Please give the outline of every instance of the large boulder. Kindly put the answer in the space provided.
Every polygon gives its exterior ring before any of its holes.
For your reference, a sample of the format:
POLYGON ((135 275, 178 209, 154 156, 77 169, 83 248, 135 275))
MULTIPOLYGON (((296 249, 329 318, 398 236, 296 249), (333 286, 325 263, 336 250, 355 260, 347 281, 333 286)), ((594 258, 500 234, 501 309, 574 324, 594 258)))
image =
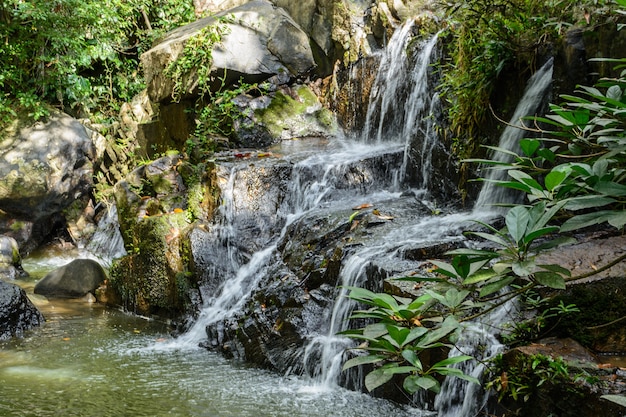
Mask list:
POLYGON ((77 259, 49 273, 35 285, 34 293, 48 297, 65 298, 78 298, 94 292, 107 278, 106 272, 103 268, 97 261, 89 259, 77 259))
MULTIPOLYGON (((191 38, 200 34, 203 29, 218 23, 224 25, 226 29, 220 42, 215 43, 212 50, 211 66, 213 75, 220 78, 226 74, 226 85, 237 81, 241 78, 247 82, 255 82, 264 80, 274 75, 287 74, 294 77, 303 75, 315 68, 315 63, 308 37, 283 9, 276 7, 267 1, 257 0, 216 15, 201 19, 170 32, 161 42, 141 56, 149 96, 152 101, 157 102, 168 101, 172 95, 174 80, 165 74, 167 66, 181 56, 186 42, 191 38)), ((194 96, 198 81, 197 74, 192 71, 186 76, 185 84, 181 90, 181 96, 194 96)), ((216 89, 221 88, 221 83, 217 83, 216 89)))
POLYGON ((95 156, 94 146, 90 136, 82 124, 66 114, 53 110, 47 122, 40 122, 24 127, 17 127, 26 123, 17 121, 2 133, 0 144, 0 232, 15 238, 22 247, 28 241, 31 249, 43 241, 56 227, 63 226, 63 210, 90 193, 93 183, 93 175, 92 162, 95 156))
POLYGON ((44 322, 44 317, 30 301, 26 295, 25 291, 16 285, 5 282, 0 280, 0 340, 5 340, 15 336, 21 336, 26 331, 44 322))
POLYGON ((54 112, 46 123, 37 123, 32 126, 24 128, 5 136, 0 143, 0 209, 15 216, 35 220, 60 212, 91 189, 93 172, 91 161, 94 156, 94 147, 91 139, 84 126, 75 119, 61 112, 54 112))

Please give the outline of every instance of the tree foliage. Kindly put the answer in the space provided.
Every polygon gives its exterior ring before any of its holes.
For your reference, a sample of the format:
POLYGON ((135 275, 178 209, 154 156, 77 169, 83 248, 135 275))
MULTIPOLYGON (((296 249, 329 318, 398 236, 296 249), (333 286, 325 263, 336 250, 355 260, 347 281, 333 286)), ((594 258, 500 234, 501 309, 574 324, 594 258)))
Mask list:
POLYGON ((26 110, 35 120, 47 115, 46 102, 80 116, 99 115, 105 117, 122 102, 128 100, 143 87, 143 80, 138 74, 138 55, 147 50, 155 39, 166 31, 194 19, 192 2, 171 0, 86 0, 35 0, 31 1, 0 0, 0 122, 8 122, 19 111, 26 110))

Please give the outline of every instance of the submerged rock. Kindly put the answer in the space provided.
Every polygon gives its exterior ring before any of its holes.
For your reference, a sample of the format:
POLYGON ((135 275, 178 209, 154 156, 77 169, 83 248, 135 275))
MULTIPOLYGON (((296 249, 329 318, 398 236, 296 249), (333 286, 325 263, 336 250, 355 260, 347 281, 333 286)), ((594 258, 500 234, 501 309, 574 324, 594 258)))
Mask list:
POLYGON ((103 268, 97 261, 89 259, 77 259, 49 273, 35 285, 34 293, 48 297, 65 298, 79 298, 95 291, 107 278, 106 272, 103 268))
POLYGON ((44 317, 31 302, 26 295, 25 291, 16 285, 5 282, 0 279, 0 340, 5 340, 9 338, 22 336, 24 332, 34 327, 41 325, 44 321, 44 317))

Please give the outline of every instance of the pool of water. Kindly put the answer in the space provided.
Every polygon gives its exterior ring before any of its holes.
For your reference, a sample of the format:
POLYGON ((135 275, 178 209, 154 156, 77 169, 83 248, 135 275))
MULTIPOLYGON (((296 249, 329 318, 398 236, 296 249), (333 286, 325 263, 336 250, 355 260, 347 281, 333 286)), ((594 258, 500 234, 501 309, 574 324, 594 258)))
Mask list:
MULTIPOLYGON (((428 413, 336 387, 320 387, 305 379, 281 376, 225 359, 219 355, 199 348, 182 350, 173 348, 166 324, 130 315, 101 305, 71 300, 48 300, 32 297, 47 319, 45 325, 30 332, 23 338, 0 343, 0 415, 5 417, 84 416, 212 416, 260 417, 339 416, 343 417, 392 416, 428 416, 428 413)), ((48 269, 58 266, 56 261, 41 261, 26 259, 23 267, 34 275, 30 280, 20 283, 31 295, 35 280, 48 269)))

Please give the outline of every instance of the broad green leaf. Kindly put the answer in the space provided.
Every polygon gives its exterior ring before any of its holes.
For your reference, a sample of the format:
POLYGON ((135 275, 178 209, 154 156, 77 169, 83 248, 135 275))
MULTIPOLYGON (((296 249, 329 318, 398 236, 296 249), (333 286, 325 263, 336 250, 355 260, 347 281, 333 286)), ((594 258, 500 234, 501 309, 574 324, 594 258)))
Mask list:
POLYGON ((386 373, 384 368, 379 368, 367 374, 365 378, 365 385, 366 389, 370 392, 391 380, 394 374, 386 373))
POLYGON ((526 156, 531 157, 535 154, 535 152, 539 149, 541 145, 539 141, 540 140, 532 139, 522 139, 519 143, 521 149, 524 153, 526 156))
POLYGON ((610 196, 617 196, 619 197, 626 196, 626 185, 608 181, 600 181, 594 186, 594 190, 602 194, 610 196))
POLYGON ((533 269, 535 265, 533 261, 529 260, 524 260, 526 261, 514 262, 512 264, 512 269, 515 274, 520 277, 525 277, 530 275, 533 273, 533 269))
POLYGON ((545 180, 545 186, 547 190, 552 191, 557 187, 562 184, 566 177, 567 177, 567 173, 562 171, 552 171, 546 175, 545 180))
POLYGON ((540 284, 550 288, 557 289, 566 289, 564 278, 560 274, 549 271, 539 271, 534 274, 535 280, 540 284))
POLYGON ((575 197, 565 200, 565 204, 564 208, 574 211, 585 209, 598 207, 602 207, 616 202, 616 200, 612 198, 607 196, 589 195, 584 195, 586 196, 575 197))
POLYGON ((372 299, 372 303, 377 306, 395 311, 397 311, 398 307, 399 307, 397 302, 394 297, 388 294, 384 293, 376 293, 372 299))
POLYGON ((499 274, 492 269, 486 269, 478 272, 469 276, 468 278, 463 281, 463 285, 470 285, 489 280, 489 279, 493 278, 499 274))
POLYGON ((602 211, 598 212, 588 213, 584 214, 575 216, 567 220, 561 227, 561 232, 566 232, 576 230, 595 225, 603 223, 607 221, 613 213, 612 211, 602 211))
POLYGON ((399 348, 403 346, 406 339, 410 332, 409 328, 405 328, 392 325, 386 325, 389 337, 394 345, 399 348))
POLYGON ((450 308, 455 308, 459 306, 466 298, 469 295, 470 291, 464 290, 458 290, 455 288, 451 288, 445 293, 446 306, 450 308))
POLYGON ((387 326, 383 323, 373 323, 366 326, 363 330, 363 336, 373 339, 378 338, 388 333, 387 326))
POLYGON ((556 226, 551 226, 549 227, 545 227, 534 231, 528 234, 524 237, 523 241, 526 245, 532 242, 536 239, 540 237, 542 237, 548 234, 556 232, 560 229, 556 226))
POLYGON ((619 229, 623 227, 626 223, 626 211, 615 211, 609 216, 608 221, 610 225, 619 229))
POLYGON ((416 368, 418 368, 420 372, 424 369, 421 362, 414 350, 408 349, 406 349, 402 351, 402 355, 404 359, 416 368))
POLYGON ((505 218, 505 222, 508 229, 509 233, 515 242, 520 242, 524 236, 525 232, 526 232, 530 216, 527 208, 523 206, 515 206, 506 214, 505 218))
POLYGON ((447 263, 440 261, 434 260, 429 261, 438 268, 436 272, 447 276, 448 276, 452 278, 458 278, 458 277, 453 266, 447 263))
POLYGON ((562 275, 571 276, 571 272, 567 269, 559 265, 555 264, 541 264, 536 266, 562 275))
POLYGON ((538 182, 525 172, 516 170, 510 170, 506 172, 510 176, 520 182, 527 185, 533 189, 540 190, 538 191, 543 191, 543 188, 538 182))
POLYGON ((387 359, 387 355, 365 355, 363 356, 358 356, 350 359, 343 364, 342 370, 344 371, 353 367, 362 365, 366 364, 377 363, 383 361, 387 359))
POLYGON ((406 378, 403 383, 403 388, 408 392, 412 394, 418 391, 419 389, 430 390, 436 393, 440 392, 440 387, 438 381, 433 377, 428 375, 424 376, 411 375, 406 378))
POLYGON ((492 283, 487 284, 480 290, 479 295, 481 297, 485 297, 499 291, 503 288, 509 285, 515 281, 516 277, 512 276, 508 276, 501 279, 492 283))
POLYGON ((426 327, 414 327, 410 329, 410 333, 409 334, 405 340, 404 344, 406 345, 421 337, 429 331, 426 327))
POLYGON ((456 273, 459 277, 463 279, 467 277, 470 271, 471 263, 469 257, 465 255, 457 255, 452 259, 451 263, 456 273))
POLYGON ((474 359, 472 356, 465 355, 461 355, 461 356, 450 357, 436 363, 432 366, 433 368, 438 367, 445 367, 458 363, 463 362, 474 359))

